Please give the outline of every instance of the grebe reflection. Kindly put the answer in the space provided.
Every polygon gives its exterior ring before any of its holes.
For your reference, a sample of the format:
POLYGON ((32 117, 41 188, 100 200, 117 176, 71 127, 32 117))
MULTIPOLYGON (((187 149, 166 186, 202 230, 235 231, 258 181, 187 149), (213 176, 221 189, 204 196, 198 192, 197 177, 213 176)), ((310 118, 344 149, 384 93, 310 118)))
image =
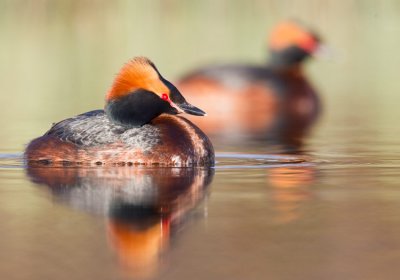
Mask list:
POLYGON ((68 204, 70 207, 97 215, 104 215, 106 219, 106 232, 109 243, 115 252, 123 272, 135 277, 146 278, 153 276, 159 269, 160 261, 165 254, 172 238, 185 226, 186 222, 201 212, 198 206, 207 195, 208 187, 213 178, 214 169, 202 168, 145 168, 124 166, 126 167, 103 168, 64 168, 28 167, 27 172, 32 181, 38 184, 46 185, 58 202, 68 204))

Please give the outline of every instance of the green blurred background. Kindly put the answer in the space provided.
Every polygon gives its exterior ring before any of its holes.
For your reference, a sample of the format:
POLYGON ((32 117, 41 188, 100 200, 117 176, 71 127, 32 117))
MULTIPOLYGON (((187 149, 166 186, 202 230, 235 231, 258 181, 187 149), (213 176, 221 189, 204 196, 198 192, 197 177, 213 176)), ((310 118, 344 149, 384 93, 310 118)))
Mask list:
POLYGON ((195 1, 173 0, 145 1, 73 0, 69 1, 53 0, 24 1, 20 0, 0 0, 0 69, 1 73, 0 92, 0 152, 19 152, 30 139, 44 133, 51 123, 82 112, 103 107, 104 95, 121 65, 133 56, 144 55, 152 59, 166 78, 173 81, 191 69, 214 62, 246 62, 263 63, 266 59, 266 37, 271 28, 280 21, 289 18, 299 18, 315 28, 333 50, 333 55, 328 59, 314 60, 307 64, 307 71, 311 79, 319 89, 324 103, 324 114, 314 134, 318 138, 331 137, 329 132, 346 125, 349 135, 360 126, 368 134, 368 127, 373 127, 373 137, 383 137, 392 133, 400 114, 398 108, 400 85, 399 67, 400 23, 400 0, 325 0, 283 1, 239 0, 213 0, 195 1))

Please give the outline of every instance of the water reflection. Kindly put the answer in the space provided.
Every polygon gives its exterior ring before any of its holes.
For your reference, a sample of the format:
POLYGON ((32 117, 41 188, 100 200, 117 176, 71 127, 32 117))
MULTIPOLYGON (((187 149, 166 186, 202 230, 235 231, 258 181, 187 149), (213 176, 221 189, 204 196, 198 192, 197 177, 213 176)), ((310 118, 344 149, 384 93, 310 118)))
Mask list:
POLYGON ((307 166, 285 167, 272 168, 268 170, 267 181, 272 188, 271 196, 275 213, 275 220, 279 223, 288 223, 299 219, 302 215, 302 208, 305 203, 312 199, 313 192, 309 189, 316 179, 316 173, 315 166, 309 165, 307 166))
POLYGON ((56 168, 28 167, 27 172, 32 181, 39 184, 46 185, 58 201, 68 204, 72 207, 98 215, 105 215, 107 236, 110 245, 115 251, 123 272, 131 276, 141 278, 148 278, 157 272, 161 260, 169 246, 171 240, 182 227, 194 211, 191 211, 206 197, 208 186, 212 180, 214 172, 210 169, 178 168, 160 168, 156 169, 123 167, 117 168, 94 168, 90 169, 76 168, 56 168))

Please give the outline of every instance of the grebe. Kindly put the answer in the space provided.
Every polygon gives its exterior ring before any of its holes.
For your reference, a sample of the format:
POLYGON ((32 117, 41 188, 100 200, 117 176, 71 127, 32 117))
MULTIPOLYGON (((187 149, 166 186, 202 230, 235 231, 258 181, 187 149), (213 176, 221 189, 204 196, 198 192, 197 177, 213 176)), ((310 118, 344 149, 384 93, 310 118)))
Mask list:
POLYGON ((211 136, 231 136, 233 139, 235 135, 266 138, 281 140, 285 138, 301 137, 309 126, 315 121, 320 111, 320 102, 316 92, 303 73, 302 66, 304 61, 317 51, 320 45, 320 39, 315 33, 296 21, 287 21, 278 25, 273 31, 269 38, 270 61, 264 65, 229 64, 221 65, 213 65, 193 71, 180 79, 176 84, 177 88, 193 101, 208 112, 209 117, 205 119, 190 119, 204 131, 211 136))
POLYGON ((58 166, 73 165, 150 165, 175 166, 209 166, 214 164, 214 151, 211 143, 208 138, 201 130, 188 120, 176 115, 182 112, 203 117, 206 113, 187 102, 175 86, 163 78, 153 63, 145 57, 136 57, 123 66, 106 96, 106 102, 105 109, 92 111, 67 119, 55 124, 42 136, 31 141, 26 148, 25 155, 26 163, 33 164, 58 166))

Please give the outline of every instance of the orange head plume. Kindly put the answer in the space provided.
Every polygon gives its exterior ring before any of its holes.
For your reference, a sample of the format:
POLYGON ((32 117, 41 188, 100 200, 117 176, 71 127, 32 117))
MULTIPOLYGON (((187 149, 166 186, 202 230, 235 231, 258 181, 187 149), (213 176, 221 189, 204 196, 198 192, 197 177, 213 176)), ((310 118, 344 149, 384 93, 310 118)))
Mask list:
POLYGON ((160 255, 167 249, 169 241, 169 228, 165 229, 163 224, 157 223, 147 228, 136 228, 130 225, 119 222, 115 220, 109 220, 107 230, 110 244, 116 251, 118 255, 120 263, 125 272, 134 277, 139 278, 149 278, 155 274, 158 268, 160 255))
POLYGON ((311 54, 317 49, 320 41, 319 37, 312 31, 305 27, 301 23, 297 21, 292 20, 283 22, 274 28, 269 38, 269 43, 268 41, 269 48, 273 51, 281 51, 287 48, 295 46, 305 51, 306 53, 311 54))
POLYGON ((138 89, 143 89, 155 93, 160 96, 163 94, 169 94, 170 90, 163 82, 159 72, 153 62, 151 62, 148 58, 144 57, 135 57, 123 66, 118 74, 115 79, 111 88, 106 96, 106 101, 118 99, 138 89))

